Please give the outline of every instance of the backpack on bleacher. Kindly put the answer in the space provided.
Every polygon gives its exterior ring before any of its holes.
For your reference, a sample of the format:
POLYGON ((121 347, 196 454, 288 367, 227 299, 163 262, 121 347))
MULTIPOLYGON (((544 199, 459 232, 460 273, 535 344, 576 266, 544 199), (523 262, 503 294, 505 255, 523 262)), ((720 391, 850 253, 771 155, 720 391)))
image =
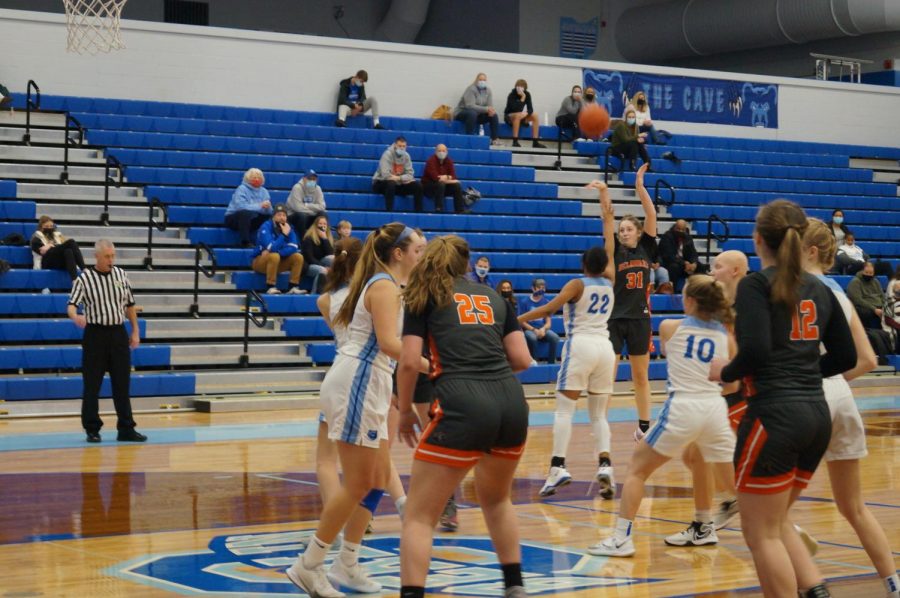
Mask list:
POLYGON ((0 239, 0 245, 11 246, 23 246, 28 245, 28 240, 22 235, 18 233, 11 233, 0 239))
POLYGON ((481 199, 481 194, 478 190, 473 187, 469 186, 464 192, 463 197, 466 208, 471 208, 477 201, 481 199))
POLYGON ((431 119, 451 121, 453 112, 451 106, 442 104, 436 108, 431 115, 431 119))

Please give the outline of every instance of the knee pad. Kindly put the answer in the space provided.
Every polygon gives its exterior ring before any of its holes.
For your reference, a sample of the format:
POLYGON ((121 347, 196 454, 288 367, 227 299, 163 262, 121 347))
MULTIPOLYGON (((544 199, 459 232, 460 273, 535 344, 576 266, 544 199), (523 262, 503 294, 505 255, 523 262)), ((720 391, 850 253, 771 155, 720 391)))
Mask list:
POLYGON ((567 397, 560 392, 556 392, 556 406, 555 413, 556 417, 564 417, 571 420, 573 418, 577 405, 577 401, 567 397))
POLYGON ((588 410, 589 420, 593 423, 606 419, 606 412, 609 399, 609 395, 605 394, 588 394, 588 410))
POLYGON ((370 511, 374 515, 380 501, 384 494, 384 489, 372 489, 360 503, 360 505, 370 511))

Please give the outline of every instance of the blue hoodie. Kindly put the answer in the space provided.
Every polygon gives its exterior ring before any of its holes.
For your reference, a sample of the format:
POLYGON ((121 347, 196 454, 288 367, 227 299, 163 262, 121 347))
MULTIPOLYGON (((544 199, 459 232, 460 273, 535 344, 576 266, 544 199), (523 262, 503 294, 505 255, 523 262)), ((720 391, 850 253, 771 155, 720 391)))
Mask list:
POLYGON ((269 219, 264 223, 260 227, 257 234, 257 244, 254 250, 253 258, 257 257, 264 251, 276 252, 283 258, 287 257, 299 251, 298 241, 295 232, 292 227, 290 233, 286 236, 281 232, 280 228, 276 228, 273 220, 269 219))
POLYGON ((271 207, 265 209, 260 206, 264 201, 270 201, 270 197, 269 193, 265 187, 255 188, 245 182, 237 187, 226 210, 226 216, 239 211, 253 211, 268 214, 272 213, 271 207))

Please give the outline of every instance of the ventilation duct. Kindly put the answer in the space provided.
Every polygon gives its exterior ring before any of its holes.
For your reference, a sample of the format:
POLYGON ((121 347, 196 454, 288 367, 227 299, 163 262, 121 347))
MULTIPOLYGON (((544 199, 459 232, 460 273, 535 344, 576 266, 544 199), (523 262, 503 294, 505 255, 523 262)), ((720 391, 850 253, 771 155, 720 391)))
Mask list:
POLYGON ((393 0, 385 16, 374 32, 374 39, 382 41, 401 43, 414 43, 427 18, 430 0, 393 0))
POLYGON ((797 44, 826 39, 900 30, 900 3, 896 0, 675 0, 659 4, 631 8, 623 12, 616 25, 615 35, 618 50, 627 60, 640 63, 665 62, 685 57, 730 52, 791 44, 797 44))

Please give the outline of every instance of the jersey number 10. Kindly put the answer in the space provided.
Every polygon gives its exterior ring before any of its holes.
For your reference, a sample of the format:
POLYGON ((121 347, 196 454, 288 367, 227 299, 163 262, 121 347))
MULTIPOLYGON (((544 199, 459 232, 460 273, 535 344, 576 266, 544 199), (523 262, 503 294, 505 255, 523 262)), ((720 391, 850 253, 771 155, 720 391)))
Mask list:
POLYGON ((493 309, 490 303, 489 297, 484 295, 468 295, 461 293, 455 293, 453 298, 457 305, 458 316, 460 324, 467 325, 479 324, 488 325, 493 325, 495 321, 493 309))
MULTIPOLYGON (((702 338, 696 345, 696 358, 703 363, 709 363, 712 359, 715 353, 715 344, 713 340, 708 338, 702 338)), ((695 355, 695 335, 690 335, 687 339, 687 346, 685 352, 684 357, 688 359, 693 359, 695 355)))

